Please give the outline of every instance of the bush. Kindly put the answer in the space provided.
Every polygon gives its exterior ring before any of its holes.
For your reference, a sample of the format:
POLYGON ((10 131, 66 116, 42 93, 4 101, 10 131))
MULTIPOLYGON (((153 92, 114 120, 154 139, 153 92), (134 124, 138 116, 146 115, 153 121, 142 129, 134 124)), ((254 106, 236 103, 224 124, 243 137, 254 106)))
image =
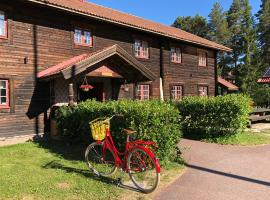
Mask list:
POLYGON ((112 101, 105 103, 89 100, 89 101, 84 102, 75 107, 61 107, 57 113, 57 121, 58 127, 63 137, 70 140, 78 139, 85 140, 86 136, 90 136, 89 122, 99 117, 111 116, 115 113, 120 113, 124 116, 119 120, 114 120, 111 127, 114 140, 117 145, 122 139, 119 134, 122 128, 130 128, 140 133, 139 139, 147 140, 156 142, 158 148, 157 155, 164 165, 170 158, 174 158, 176 148, 181 136, 180 129, 179 112, 176 107, 170 104, 158 101, 145 101, 145 102, 125 100, 121 101, 112 101))
POLYGON ((185 137, 190 137, 199 139, 215 137, 226 136, 243 132, 247 125, 248 121, 249 114, 251 111, 251 100, 249 97, 242 95, 225 95, 227 96, 209 97, 187 97, 181 102, 177 104, 179 110, 182 117, 182 130, 185 137))

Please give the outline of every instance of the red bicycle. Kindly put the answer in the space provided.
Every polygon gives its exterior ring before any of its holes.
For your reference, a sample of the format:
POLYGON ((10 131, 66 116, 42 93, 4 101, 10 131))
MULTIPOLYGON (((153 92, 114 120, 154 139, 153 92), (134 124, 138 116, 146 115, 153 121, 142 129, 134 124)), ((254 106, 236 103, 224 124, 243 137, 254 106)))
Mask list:
POLYGON ((135 186, 141 191, 145 193, 150 193, 154 191, 157 187, 159 183, 160 179, 160 165, 157 157, 156 157, 151 149, 156 150, 156 143, 139 140, 134 141, 130 141, 130 136, 137 132, 132 130, 124 129, 123 132, 127 134, 127 137, 124 152, 119 152, 115 146, 110 130, 110 122, 116 115, 109 118, 99 118, 91 122, 90 123, 93 139, 98 141, 93 143, 88 146, 85 153, 85 157, 88 167, 98 176, 103 176, 105 177, 113 175, 117 170, 118 167, 128 174, 135 186))

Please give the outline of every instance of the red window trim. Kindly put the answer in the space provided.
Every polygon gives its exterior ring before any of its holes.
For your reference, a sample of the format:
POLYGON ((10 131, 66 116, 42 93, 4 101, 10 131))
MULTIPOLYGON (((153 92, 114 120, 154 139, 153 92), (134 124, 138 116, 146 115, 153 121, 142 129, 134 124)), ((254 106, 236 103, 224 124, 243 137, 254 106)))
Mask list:
POLYGON ((137 86, 137 99, 141 100, 142 101, 149 100, 150 98, 150 85, 148 84, 140 84, 138 85, 137 86), (148 89, 147 90, 148 94, 146 95, 148 96, 146 100, 144 97, 144 86, 147 86, 148 89))
POLYGON ((5 35, 0 35, 0 39, 7 39, 8 37, 8 23, 7 19, 6 12, 2 11, 4 14, 4 19, 5 17, 4 23, 5 35))
POLYGON ((179 84, 174 84, 170 86, 171 99, 174 100, 178 101, 183 99, 184 94, 184 90, 183 92, 184 88, 183 85, 179 84), (173 90, 173 87, 181 87, 181 98, 179 99, 174 99, 173 96, 173 92, 172 94, 173 90))
POLYGON ((182 49, 180 47, 176 47, 172 46, 171 49, 170 54, 170 58, 172 63, 177 63, 178 64, 182 63, 182 49), (176 61, 172 55, 172 48, 175 48, 175 52, 178 48, 180 51, 180 61, 176 61))
POLYGON ((10 103, 9 88, 9 80, 4 79, 0 79, 0 81, 5 81, 6 83, 6 101, 7 101, 6 105, 1 105, 0 103, 0 109, 6 109, 10 108, 10 103))
POLYGON ((93 38, 92 33, 91 31, 87 29, 84 29, 76 27, 74 29, 74 44, 80 46, 92 47, 93 45, 93 38), (76 42, 75 39, 75 30, 80 30, 81 32, 81 43, 76 42), (84 32, 90 32, 90 44, 85 44, 84 32))
POLYGON ((208 65, 208 55, 207 51, 202 50, 198 50, 198 66, 201 67, 207 67, 208 65), (205 65, 201 65, 200 62, 200 53, 205 53, 206 59, 206 64, 205 65))
POLYGON ((134 42, 134 54, 136 58, 147 59, 151 58, 150 57, 150 50, 149 46, 150 46, 148 41, 146 40, 135 39, 134 42), (147 43, 148 44, 147 51, 147 56, 143 56, 143 50, 142 52, 143 42, 147 43), (139 54, 141 55, 136 55, 136 41, 139 41, 140 43, 141 44, 139 54))

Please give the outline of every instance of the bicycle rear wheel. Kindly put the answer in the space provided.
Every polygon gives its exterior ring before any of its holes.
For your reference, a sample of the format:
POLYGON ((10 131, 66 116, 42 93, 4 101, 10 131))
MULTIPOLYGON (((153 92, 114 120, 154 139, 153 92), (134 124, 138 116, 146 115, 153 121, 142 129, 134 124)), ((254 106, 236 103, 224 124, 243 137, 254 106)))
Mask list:
POLYGON ((136 186, 138 189, 145 193, 150 193, 154 191, 157 187, 159 183, 160 179, 160 167, 155 158, 153 153, 145 148, 135 148, 129 153, 127 161, 128 171, 130 177, 132 181, 136 186))
POLYGON ((103 150, 103 143, 100 144, 95 142, 88 146, 85 152, 85 159, 88 166, 96 175, 101 176, 108 176, 112 175, 116 172, 117 168, 116 165, 116 161, 114 153, 109 149, 107 149, 103 150))

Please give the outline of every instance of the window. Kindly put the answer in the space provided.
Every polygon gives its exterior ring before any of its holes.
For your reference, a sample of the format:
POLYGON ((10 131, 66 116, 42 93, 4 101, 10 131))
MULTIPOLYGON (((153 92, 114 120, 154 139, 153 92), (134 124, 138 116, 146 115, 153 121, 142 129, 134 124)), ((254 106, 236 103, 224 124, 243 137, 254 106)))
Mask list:
POLYGON ((142 85, 138 85, 137 88, 138 99, 141 100, 149 100, 150 96, 150 85, 144 84, 140 84, 142 85))
POLYGON ((171 62, 176 63, 181 63, 182 61, 182 56, 181 49, 179 48, 172 47, 171 50, 171 62))
POLYGON ((3 11, 0 11, 0 38, 6 38, 7 36, 7 22, 5 14, 3 11))
POLYGON ((199 66, 206 67, 207 65, 207 52, 203 51, 199 50, 201 51, 198 51, 198 57, 199 61, 198 62, 199 66))
POLYGON ((91 32, 89 31, 76 28, 74 31, 74 43, 78 45, 88 46, 92 46, 92 39, 91 32))
POLYGON ((208 96, 208 86, 199 86, 198 89, 199 96, 208 96))
POLYGON ((0 78, 0 108, 8 108, 9 106, 9 83, 8 85, 9 81, 7 80, 1 80, 0 78))
POLYGON ((183 96, 183 86, 179 85, 173 85, 171 88, 171 99, 174 100, 182 100, 183 96))
POLYGON ((139 58, 143 58, 148 59, 149 57, 149 45, 147 41, 135 40, 134 50, 135 52, 135 56, 139 58))

